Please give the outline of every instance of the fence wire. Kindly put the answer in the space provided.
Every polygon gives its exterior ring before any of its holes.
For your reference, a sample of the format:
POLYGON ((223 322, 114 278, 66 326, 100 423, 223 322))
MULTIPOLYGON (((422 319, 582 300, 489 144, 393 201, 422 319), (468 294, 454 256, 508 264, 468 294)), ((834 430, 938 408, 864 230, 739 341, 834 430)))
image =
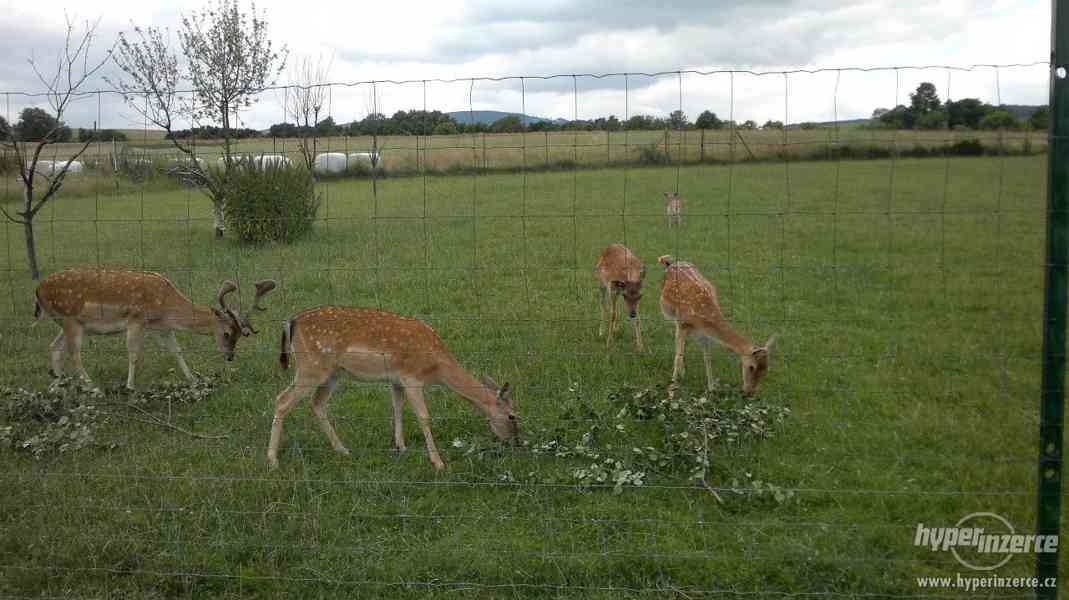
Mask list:
MULTIPOLYGON (((125 143, 95 142, 81 159, 85 166, 34 222, 43 273, 72 268, 138 269, 163 273, 191 300, 211 305, 223 280, 238 282, 247 313, 254 280, 278 281, 230 364, 206 335, 178 334, 185 355, 211 391, 193 401, 172 387, 149 397, 121 391, 128 367, 124 336, 88 336, 82 360, 102 393, 89 403, 17 392, 46 389, 53 325, 32 321, 35 282, 27 275, 22 227, 5 224, 1 437, 6 468, 0 471, 0 597, 359 595, 786 597, 972 598, 962 579, 985 578, 987 598, 1034 597, 1038 585, 1009 580, 1033 576, 1036 557, 1023 552, 993 571, 973 571, 953 553, 917 545, 920 527, 957 527, 976 513, 997 514, 1022 533, 1032 531, 1036 513, 1035 439, 1040 372, 1046 131, 1001 128, 985 131, 947 127, 913 131, 875 128, 850 118, 878 84, 894 110, 920 81, 940 81, 946 101, 975 96, 998 107, 1016 101, 1005 81, 1045 81, 1049 64, 1024 64, 537 75, 325 83, 328 116, 339 124, 391 110, 450 108, 473 121, 491 97, 514 99, 522 131, 327 136, 317 139, 318 153, 371 154, 375 162, 314 182, 320 200, 310 233, 291 243, 242 243, 233 229, 215 239, 211 207, 202 190, 166 175, 178 154, 143 118, 125 143), (496 444, 481 414, 443 386, 428 384, 430 427, 448 469, 435 472, 409 410, 405 417, 408 451, 394 449, 389 385, 340 376, 328 406, 349 455, 338 454, 320 430, 309 393, 286 417, 277 471, 264 458, 279 395, 294 375, 278 368, 281 331, 302 310, 325 305, 368 307, 417 318, 432 326, 466 371, 512 384, 522 443, 496 444), (757 346, 775 334, 770 371, 754 398, 739 393, 740 369, 732 351, 713 351, 717 388, 706 391, 699 340, 691 340, 679 392, 670 387, 675 326, 659 308, 663 254, 692 263, 715 285, 725 318, 757 346), (610 243, 624 243, 640 257, 646 270, 638 316, 647 348, 636 350, 626 318, 611 345, 598 335, 605 293, 593 274, 598 254, 610 243), (622 125, 638 114, 698 113, 694 94, 728 117, 724 128, 699 129, 681 120, 658 129, 536 131, 532 113, 548 105, 576 124, 622 110, 622 125), (738 122, 764 94, 785 128, 749 128, 738 122), (669 191, 683 198, 682 223, 672 225, 663 198, 669 191), (831 114, 826 124, 800 127, 798 115, 831 114)), ((150 342, 136 372, 139 390, 183 381, 167 352, 150 342)), ((301 161, 301 138, 236 139, 234 154, 301 161)), ((96 128, 122 128, 132 119, 113 89, 78 94, 95 105, 96 128)), ((3 91, 8 123, 45 94, 3 91)), ((274 86, 258 94, 258 106, 289 106, 288 96, 311 86, 274 86)), ((218 141, 191 139, 210 165, 223 159, 218 141)), ((5 171, 0 202, 17 202, 23 189, 5 171)), ((70 149, 60 143, 43 156, 60 161, 70 149)), ((372 348, 348 348, 337 352, 381 356, 372 348)), ((274 121, 291 122, 294 116, 280 107, 274 121)))

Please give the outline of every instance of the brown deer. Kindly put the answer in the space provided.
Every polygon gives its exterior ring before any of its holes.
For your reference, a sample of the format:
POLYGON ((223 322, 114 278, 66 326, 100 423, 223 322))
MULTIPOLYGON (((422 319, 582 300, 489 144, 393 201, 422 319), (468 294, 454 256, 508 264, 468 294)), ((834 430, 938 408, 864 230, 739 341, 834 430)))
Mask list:
POLYGON ((444 384, 466 399, 489 418, 491 430, 501 440, 512 440, 517 434, 517 422, 509 383, 499 386, 488 378, 478 381, 461 367, 434 330, 422 321, 375 309, 324 306, 303 311, 284 323, 281 344, 280 365, 288 369, 291 355, 295 364, 294 380, 277 397, 267 457, 271 468, 278 467, 277 455, 284 417, 304 395, 314 390, 312 409, 323 431, 336 451, 346 455, 350 453, 340 440, 327 415, 326 404, 335 387, 338 374, 344 370, 361 380, 386 381, 392 384, 394 435, 395 447, 400 450, 405 449, 402 427, 402 415, 405 398, 418 418, 431 462, 439 470, 445 466, 436 448, 430 428, 430 418, 424 398, 424 387, 433 384, 444 384))
POLYGON ((752 394, 769 369, 769 356, 774 343, 774 335, 762 346, 755 346, 746 338, 735 331, 723 317, 718 302, 715 288, 691 263, 675 261, 671 256, 664 255, 658 259, 667 269, 661 285, 660 303, 664 316, 675 323, 675 354, 672 383, 676 385, 684 369, 684 354, 685 340, 688 335, 694 335, 701 341, 708 388, 713 389, 716 384, 712 374, 711 347, 713 341, 719 342, 740 356, 744 393, 752 394))
POLYGON ((599 337, 605 334, 605 321, 608 320, 607 347, 611 347, 617 324, 617 298, 622 295, 627 305, 629 318, 633 326, 636 349, 641 352, 643 347, 638 316, 638 304, 642 296, 641 289, 645 274, 645 268, 640 259, 632 251, 622 244, 611 244, 602 251, 596 263, 595 272, 605 291, 605 301, 602 306, 598 333, 599 337))
MULTIPOLYGON (((181 293, 172 282, 159 273, 135 271, 78 269, 56 272, 43 279, 36 289, 35 318, 41 319, 48 315, 63 329, 50 345, 50 373, 57 378, 63 373, 63 349, 70 355, 77 373, 87 381, 91 380, 82 365, 80 352, 84 334, 94 335, 126 333, 129 366, 126 387, 133 390, 136 367, 141 357, 145 331, 156 330, 163 334, 164 345, 175 354, 180 368, 188 379, 193 380, 193 374, 185 361, 175 336, 175 330, 188 330, 199 334, 213 336, 227 361, 233 361, 236 346, 240 338, 257 332, 247 317, 241 314, 237 308, 226 304, 225 297, 239 288, 232 281, 224 281, 217 296, 218 308, 194 303, 181 293)), ((257 283, 253 310, 266 310, 259 305, 261 297, 276 287, 275 281, 265 280, 257 283)))
POLYGON ((665 192, 664 195, 665 199, 666 211, 670 226, 681 225, 681 215, 683 203, 679 196, 679 194, 675 192, 665 192))

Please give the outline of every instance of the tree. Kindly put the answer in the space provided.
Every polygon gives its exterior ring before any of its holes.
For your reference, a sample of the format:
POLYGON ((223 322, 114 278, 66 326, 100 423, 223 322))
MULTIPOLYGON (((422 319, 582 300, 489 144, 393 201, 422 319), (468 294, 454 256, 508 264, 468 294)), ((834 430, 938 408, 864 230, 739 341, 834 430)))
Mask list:
POLYGON ((704 110, 695 121, 695 126, 699 129, 722 129, 723 123, 716 115, 716 114, 708 110, 704 110))
POLYGON ((964 98, 957 101, 948 101, 945 105, 947 115, 948 123, 951 128, 960 127, 964 127, 975 129, 979 127, 979 123, 985 115, 994 108, 976 98, 964 98))
POLYGON ((457 123, 451 119, 451 120, 439 122, 432 131, 432 135, 456 135, 458 132, 457 123))
POLYGON ((911 110, 903 105, 899 105, 894 108, 882 114, 879 118, 880 123, 885 127, 893 129, 911 129, 915 126, 917 115, 911 110))
POLYGON ((285 101, 285 111, 294 117, 297 127, 292 131, 298 139, 298 147, 309 171, 314 172, 314 163, 317 152, 319 135, 330 135, 334 132, 325 133, 320 126, 320 116, 327 98, 327 85, 331 63, 325 63, 321 57, 314 60, 306 56, 297 61, 291 70, 290 76, 292 87, 286 90, 285 101))
POLYGON ((940 110, 932 111, 920 116, 915 125, 919 129, 933 130, 936 129, 944 129, 946 122, 946 113, 940 110))
POLYGON ((1029 124, 1033 130, 1045 130, 1049 128, 1049 108, 1046 106, 1042 106, 1029 117, 1029 124))
MULTIPOLYGON (((315 133, 321 136, 328 137, 336 134, 339 128, 332 117, 329 116, 316 123, 314 129, 315 133)), ((314 163, 315 153, 314 145, 311 152, 311 156, 314 163)))
POLYGON ((1003 129, 1015 129, 1019 128, 1020 124, 1016 118, 1005 109, 999 108, 993 110, 983 117, 979 124, 980 129, 990 130, 1003 129))
POLYGON ((30 107, 23 110, 20 115, 20 121, 16 124, 17 136, 24 141, 38 141, 43 139, 51 133, 53 137, 53 142, 63 143, 71 141, 73 134, 69 128, 45 109, 30 107))
POLYGON ((757 123, 752 120, 746 120, 738 127, 741 129, 752 130, 757 128, 757 123))
POLYGON ((783 130, 784 126, 782 121, 774 120, 769 120, 764 124, 762 125, 762 129, 769 130, 783 130))
POLYGON ((178 36, 184 63, 181 68, 178 57, 171 49, 164 31, 153 27, 133 29, 135 37, 120 33, 115 61, 127 79, 108 81, 119 90, 128 106, 151 122, 167 131, 167 138, 189 158, 178 174, 204 187, 213 205, 216 236, 221 237, 224 231, 225 183, 232 165, 231 156, 232 123, 240 109, 250 107, 256 100, 255 95, 272 84, 286 64, 286 48, 276 51, 267 32, 267 22, 252 9, 251 16, 241 11, 236 0, 218 0, 204 11, 183 17, 178 36), (202 170, 195 159, 195 147, 181 143, 182 136, 174 135, 174 125, 179 118, 219 123, 224 144, 224 175, 220 178, 202 170), (193 98, 178 102, 179 83, 186 80, 193 86, 193 98))
POLYGON ((490 131, 494 133, 513 133, 523 131, 523 123, 518 115, 508 115, 495 120, 490 127, 490 131))
POLYGON ((916 120, 921 116, 933 111, 939 110, 942 106, 941 102, 937 94, 935 85, 929 82, 923 82, 917 87, 915 92, 910 94, 911 104, 910 109, 913 113, 916 120))
POLYGON ((9 123, 0 115, 0 142, 4 141, 10 135, 11 131, 9 123))
POLYGON ((690 124, 685 113, 681 110, 676 109, 670 113, 668 122, 670 127, 673 129, 684 129, 689 128, 690 124))
POLYGON ((28 62, 45 89, 44 95, 51 109, 51 115, 41 109, 28 109, 23 111, 22 119, 15 128, 8 127, 0 142, 4 147, 12 151, 18 163, 19 177, 23 187, 22 208, 13 214, 0 204, 0 211, 9 221, 23 225, 29 270, 34 281, 40 277, 37 262, 33 223, 36 215, 62 188, 72 163, 84 153, 92 141, 84 141, 66 153, 66 161, 40 164, 40 157, 47 146, 60 142, 65 134, 68 141, 72 132, 61 123, 66 111, 77 98, 80 90, 108 61, 107 55, 98 62, 89 58, 98 22, 85 24, 83 33, 76 37, 74 23, 68 19, 64 46, 53 69, 46 74, 32 58, 28 62), (40 115, 37 110, 49 117, 50 129, 43 131, 34 129, 40 115), (39 193, 36 185, 39 179, 44 179, 44 191, 39 193), (32 140, 23 137, 23 130, 34 135, 32 140))

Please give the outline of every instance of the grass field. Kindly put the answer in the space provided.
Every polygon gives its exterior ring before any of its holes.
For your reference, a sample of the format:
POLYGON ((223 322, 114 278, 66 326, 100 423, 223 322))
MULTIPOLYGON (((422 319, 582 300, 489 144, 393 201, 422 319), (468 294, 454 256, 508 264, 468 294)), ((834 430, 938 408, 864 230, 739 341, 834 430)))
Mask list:
MULTIPOLYGON (((887 596, 927 594, 914 577, 962 572, 952 556, 912 546, 916 524, 951 526, 968 513, 992 510, 1027 532, 1034 525, 1046 156, 699 166, 384 179, 375 197, 366 179, 323 183, 320 219, 309 238, 289 246, 246 247, 212 237, 209 203, 195 190, 89 186, 61 198, 38 218, 39 254, 46 272, 70 266, 107 265, 161 270, 196 300, 208 301, 223 278, 236 278, 248 294, 253 280, 274 276, 282 282, 234 363, 224 366, 208 339, 179 335, 193 368, 219 376, 221 387, 207 401, 156 409, 191 431, 230 433, 224 440, 195 440, 167 429, 116 416, 104 432, 117 444, 38 460, 4 449, 0 503, 0 595, 99 597, 576 597, 824 594, 887 596), (693 262, 714 282, 730 321, 753 338, 779 340, 760 398, 792 409, 780 432, 768 440, 714 447, 709 483, 722 489, 723 503, 686 477, 652 477, 643 487, 579 489, 568 476, 582 461, 516 449, 497 455, 468 455, 451 441, 489 438, 488 426, 457 396, 435 389, 429 399, 436 438, 450 469, 439 474, 431 468, 411 414, 406 417, 407 453, 392 451, 388 389, 345 381, 331 408, 352 457, 333 453, 305 401, 286 421, 279 470, 267 471, 264 455, 276 393, 290 380, 277 366, 279 323, 301 309, 324 303, 379 307, 427 319, 470 371, 513 383, 523 429, 532 440, 555 428, 581 427, 560 417, 575 384, 599 408, 621 384, 663 385, 671 372, 672 330, 656 304, 665 253, 693 262), (598 291, 591 271, 600 248, 623 240, 645 260, 649 274, 640 312, 649 350, 635 353, 626 323, 609 353, 596 337, 598 291), (725 490, 749 476, 794 492, 786 501, 725 490), (666 227, 660 192, 678 188, 686 204, 682 228, 666 227)), ((27 277, 20 229, 5 226, 0 380, 41 389, 47 384, 47 346, 56 329, 50 322, 32 326, 32 283, 27 277)), ((124 380, 127 354, 120 338, 92 338, 84 350, 86 367, 99 383, 124 380)), ((138 382, 177 381, 174 359, 151 343, 138 382)), ((684 386, 696 392, 704 382, 699 352, 690 344, 684 386)), ((737 361, 721 349, 713 361, 722 382, 738 384, 737 361)), ((1030 576, 1034 562, 1019 555, 997 573, 1030 576)))

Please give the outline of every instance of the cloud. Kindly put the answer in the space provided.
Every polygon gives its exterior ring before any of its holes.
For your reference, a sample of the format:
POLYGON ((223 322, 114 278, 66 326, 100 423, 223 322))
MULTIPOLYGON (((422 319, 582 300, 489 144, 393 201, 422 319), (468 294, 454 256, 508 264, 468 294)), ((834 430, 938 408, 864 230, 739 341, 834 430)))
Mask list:
MULTIPOLYGON (((472 0, 448 4, 396 0, 386 3, 349 3, 309 6, 302 3, 261 2, 274 41, 287 43, 293 55, 333 55, 332 81, 417 80, 406 85, 376 84, 382 113, 419 108, 450 110, 479 109, 522 110, 541 116, 589 118, 605 114, 665 114, 680 107, 692 117, 707 109, 739 119, 822 120, 868 116, 873 108, 905 102, 919 81, 933 80, 944 97, 976 96, 991 102, 1046 103, 1046 67, 961 73, 942 70, 823 73, 779 76, 673 74, 677 70, 711 71, 730 67, 763 71, 804 66, 844 67, 1033 62, 1048 55, 1049 3, 1030 0, 1009 4, 992 0, 870 1, 865 2, 769 0, 742 3, 719 0, 682 0, 668 4, 647 2, 472 0), (621 72, 671 72, 658 77, 553 78, 517 80, 443 83, 418 81, 508 75, 597 74, 621 72)), ((58 50, 64 18, 48 6, 23 3, 0 26, 0 55, 11 57, 0 66, 0 90, 38 90, 40 86, 21 60, 29 49, 41 56, 58 50)), ((130 23, 177 27, 179 14, 202 7, 201 2, 158 7, 128 0, 98 0, 92 7, 109 16, 100 23, 103 43, 130 23)), ((370 85, 333 87, 329 112, 339 123, 361 118, 370 110, 370 85)), ((280 92, 270 92, 242 116, 246 125, 262 128, 285 119, 280 92)), ((117 98, 101 98, 102 127, 128 127, 138 122, 117 98)), ((75 108, 67 120, 76 126, 90 126, 98 110, 95 105, 75 108)))

